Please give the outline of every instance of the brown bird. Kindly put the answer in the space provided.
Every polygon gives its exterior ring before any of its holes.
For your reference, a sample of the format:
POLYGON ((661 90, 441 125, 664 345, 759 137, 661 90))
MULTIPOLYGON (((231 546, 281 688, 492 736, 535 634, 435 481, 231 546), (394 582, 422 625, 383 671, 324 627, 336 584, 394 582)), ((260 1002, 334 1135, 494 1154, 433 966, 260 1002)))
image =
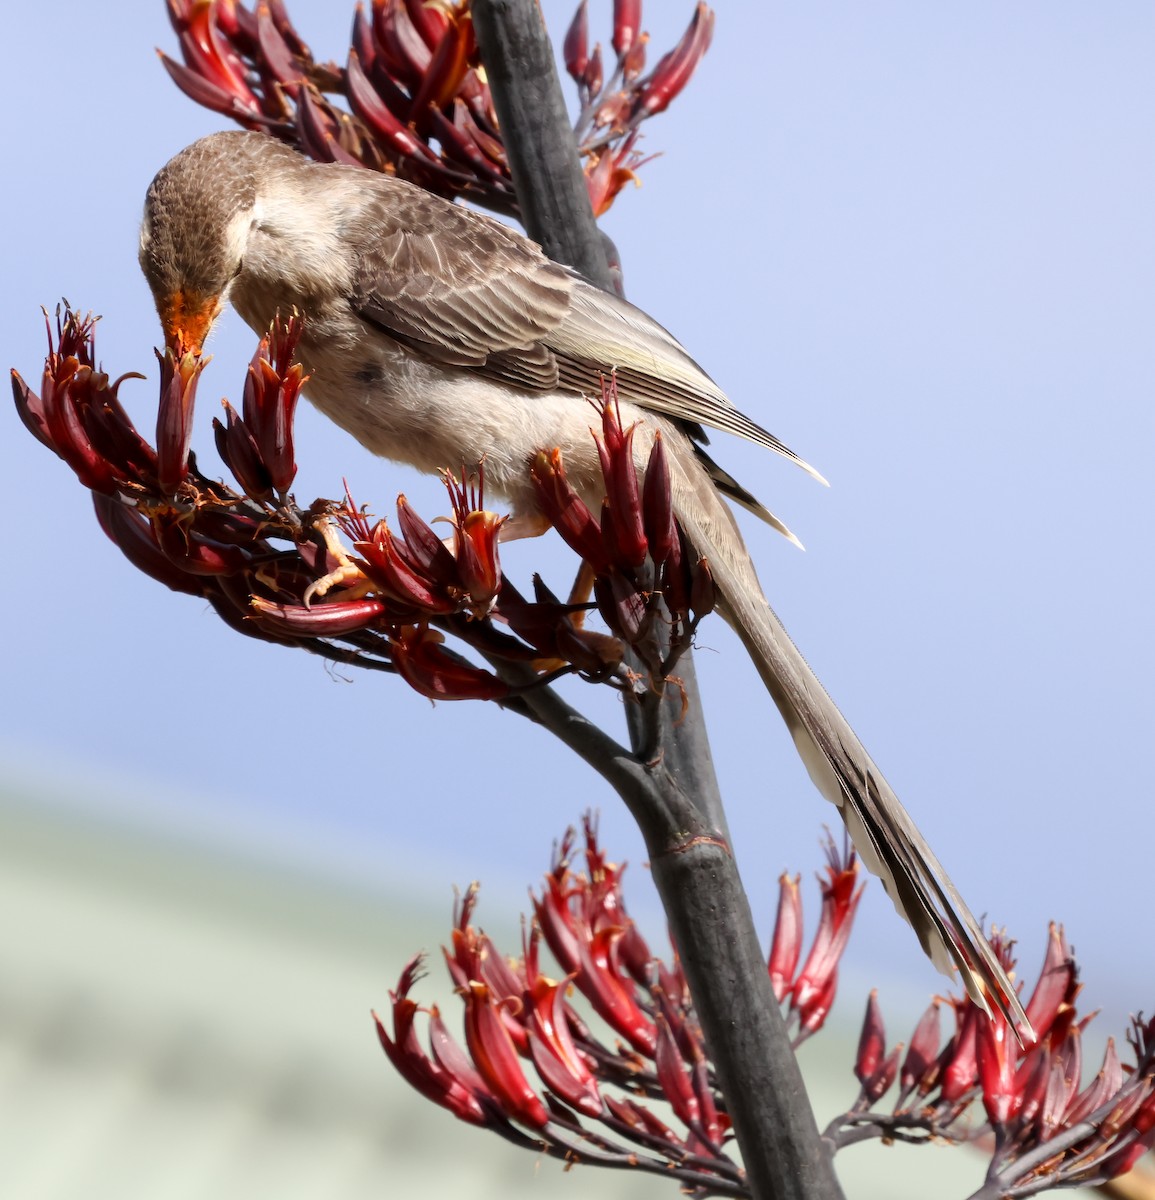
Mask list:
POLYGON ((838 808, 863 862, 876 875, 936 966, 949 977, 957 967, 973 1000, 1030 1034, 1019 998, 976 921, 908 814, 768 606, 724 494, 792 537, 781 523, 706 455, 700 444, 702 425, 747 437, 815 472, 771 434, 740 413, 673 336, 640 310, 548 259, 536 244, 501 224, 392 177, 342 165, 313 163, 263 133, 229 132, 208 136, 182 151, 158 173, 147 193, 139 256, 170 344, 199 349, 227 300, 256 332, 265 332, 275 314, 297 308, 304 318, 299 353, 311 377, 305 392, 319 409, 375 453, 431 473, 445 466, 485 460, 487 484, 512 505, 511 536, 545 530, 527 465, 538 449, 561 448, 568 476, 596 512, 601 504, 601 477, 585 396, 600 394, 600 376, 615 368, 624 423, 643 419, 635 443, 640 466, 658 429, 667 446, 676 516, 695 551, 709 559, 724 615, 740 637, 781 714, 815 785, 838 808))

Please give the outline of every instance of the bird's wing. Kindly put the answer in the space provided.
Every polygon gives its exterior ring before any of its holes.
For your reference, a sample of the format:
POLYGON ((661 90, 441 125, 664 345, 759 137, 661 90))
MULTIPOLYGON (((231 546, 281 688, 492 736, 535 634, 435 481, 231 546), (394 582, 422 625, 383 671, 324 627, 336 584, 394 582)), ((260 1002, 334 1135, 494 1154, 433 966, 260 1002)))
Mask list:
POLYGON ((436 363, 473 369, 516 387, 546 391, 562 385, 580 394, 599 395, 601 376, 615 370, 620 397, 683 422, 699 423, 745 437, 793 460, 820 479, 815 471, 776 437, 742 414, 669 332, 630 303, 594 287, 546 257, 536 244, 498 222, 384 175, 344 236, 356 253, 352 304, 360 317, 436 363))
POLYGON ((741 413, 666 329, 630 303, 577 279, 564 320, 546 338, 546 343, 558 358, 561 381, 586 392, 598 388, 598 376, 611 366, 616 372, 619 394, 635 403, 682 421, 698 423, 744 437, 790 459, 824 484, 822 476, 777 437, 741 413))
POLYGON ((355 311, 363 319, 438 364, 483 369, 516 386, 544 390, 558 386, 557 362, 542 340, 565 318, 575 281, 570 272, 547 259, 531 242, 495 220, 467 210, 397 180, 381 177, 345 235, 356 256, 352 301, 355 311))

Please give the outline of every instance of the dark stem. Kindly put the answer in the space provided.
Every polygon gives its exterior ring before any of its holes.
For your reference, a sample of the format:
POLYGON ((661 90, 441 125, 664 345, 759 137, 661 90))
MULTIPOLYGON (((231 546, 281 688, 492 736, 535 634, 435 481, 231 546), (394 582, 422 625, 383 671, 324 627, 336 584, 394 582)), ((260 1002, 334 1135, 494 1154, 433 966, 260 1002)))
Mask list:
POLYGON ((554 260, 573 267, 595 285, 611 291, 612 281, 579 163, 577 144, 555 69, 553 51, 535 0, 485 0, 472 5, 474 25, 502 134, 502 138, 526 230, 554 260))
MULTIPOLYGON (((644 702, 629 724, 635 755, 629 756, 552 694, 523 696, 535 719, 556 732, 617 788, 643 830, 658 890, 666 910, 742 1153, 752 1195, 761 1200, 834 1200, 842 1195, 833 1171, 828 1147, 822 1142, 769 979, 764 957, 730 846, 692 667, 687 655, 678 665, 684 691, 668 686, 664 696, 644 702), (639 762, 637 748, 655 745, 660 751, 639 762)), ((604 289, 613 287, 602 241, 592 213, 550 46, 536 0, 473 0, 474 23, 527 232, 557 260, 573 266, 604 289)))

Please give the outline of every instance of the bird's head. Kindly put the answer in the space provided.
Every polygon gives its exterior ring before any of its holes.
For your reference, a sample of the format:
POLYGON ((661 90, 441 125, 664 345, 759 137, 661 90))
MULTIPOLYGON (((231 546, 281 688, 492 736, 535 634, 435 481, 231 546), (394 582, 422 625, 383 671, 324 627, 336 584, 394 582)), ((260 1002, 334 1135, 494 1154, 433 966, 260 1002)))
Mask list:
POLYGON ((199 352, 242 266, 257 203, 261 156, 265 145, 277 146, 271 139, 259 134, 234 132, 210 135, 183 150, 158 173, 148 189, 140 238, 139 262, 151 289, 163 327, 166 345, 179 352, 199 352))

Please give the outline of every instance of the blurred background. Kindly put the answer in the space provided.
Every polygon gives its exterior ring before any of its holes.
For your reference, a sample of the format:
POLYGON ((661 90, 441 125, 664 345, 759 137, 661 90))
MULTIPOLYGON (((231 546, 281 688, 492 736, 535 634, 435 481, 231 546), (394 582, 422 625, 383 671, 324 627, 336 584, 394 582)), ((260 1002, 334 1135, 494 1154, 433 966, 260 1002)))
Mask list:
MULTIPOLYGON (((713 48, 674 109, 647 125, 646 150, 661 153, 604 222, 622 252, 628 296, 670 328, 743 408, 817 466, 833 483, 827 491, 784 462, 719 434, 715 454, 801 536, 805 555, 750 521, 747 535, 770 599, 977 911, 1011 927, 1033 982, 1050 919, 1066 923, 1103 1036, 1155 1001, 1155 972, 1145 933, 1153 640, 1150 633, 1155 235, 1155 84, 1149 71, 1155 13, 1147 4, 978 3, 959 10, 900 3, 720 7, 713 48)), ((86 494, 8 411, 0 420, 7 573, 0 763, 0 1120, 0 1195, 18 1198, 331 1196, 474 1191, 644 1189, 647 1180, 559 1170, 483 1138, 400 1089, 378 1052, 369 1020, 412 952, 445 939, 453 886, 483 880, 481 920, 513 946, 526 888, 546 870, 551 842, 589 806, 601 809, 604 844, 631 864, 629 902, 651 938, 662 931, 637 835, 599 779, 526 723, 481 704, 431 706, 396 682, 233 636, 204 606, 137 575, 97 529, 86 494)), ((2 360, 35 382, 45 346, 38 306, 68 300, 102 314, 97 347, 107 371, 155 373, 156 320, 135 260, 140 203, 151 176, 180 147, 224 123, 175 91, 152 52, 176 47, 160 0, 106 7, 64 0, 4 10, 2 360)), ((816 870, 822 822, 830 821, 738 644, 718 620, 702 628, 697 656, 716 760, 744 875, 767 934, 780 872, 816 870)), ((850 1054, 867 988, 877 985, 898 1039, 941 983, 877 887, 869 888, 843 976, 840 1035, 807 1055, 827 1114, 851 1101, 850 1054)), ((298 423, 298 499, 337 495, 343 478, 379 514, 403 491, 429 517, 446 508, 439 486, 368 457, 304 405, 298 423)), ((911 1197, 968 1161, 962 1152, 882 1150, 877 1184, 861 1149, 842 1160, 848 1194, 898 1196, 900 1169, 912 1170, 911 1197)), ((195 443, 212 470, 210 423, 218 396, 238 397, 255 338, 230 313, 213 339, 195 443)), ((289 8, 318 58, 344 58, 352 8, 297 0, 289 8)), ((558 591, 568 585, 571 559, 545 542, 511 547, 503 564, 521 582, 538 568, 558 591)), ((655 57, 678 38, 689 3, 648 6, 655 57)), ((615 730, 623 727, 614 698, 575 683, 566 694, 615 730)), ((152 382, 121 390, 139 423, 149 428, 152 382)), ((594 2, 592 32, 608 42, 610 4, 594 2)), ((451 1000, 438 968, 421 998, 451 1000)), ((542 5, 559 38, 571 8, 542 5)))

